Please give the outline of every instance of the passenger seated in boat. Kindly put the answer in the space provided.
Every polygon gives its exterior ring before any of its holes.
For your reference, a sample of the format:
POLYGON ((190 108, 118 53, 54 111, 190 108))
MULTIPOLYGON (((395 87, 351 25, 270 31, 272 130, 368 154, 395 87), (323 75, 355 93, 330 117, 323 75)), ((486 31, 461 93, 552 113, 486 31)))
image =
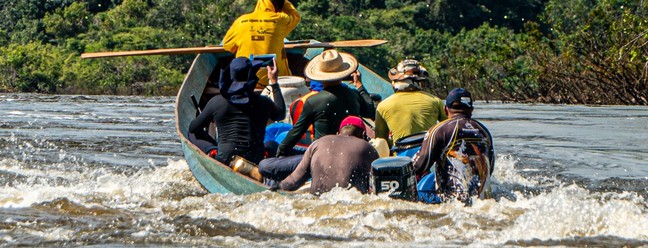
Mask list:
POLYGON ((191 141, 212 157, 220 162, 228 165, 233 156, 238 155, 254 163, 259 163, 264 157, 264 144, 265 128, 269 119, 277 121, 285 119, 285 106, 280 88, 277 82, 278 75, 276 66, 267 66, 268 78, 270 78, 270 85, 273 89, 274 103, 270 98, 253 93, 258 80, 256 73, 261 66, 261 62, 251 61, 243 56, 232 60, 228 67, 222 70, 219 82, 220 94, 210 99, 201 114, 190 123, 189 130, 190 136, 194 135, 197 140, 191 141), (211 122, 215 122, 218 135, 217 144, 211 143, 202 135, 195 135, 205 133, 204 129, 208 127, 211 122))
POLYGON ((469 205, 471 201, 471 196, 477 196, 484 197, 490 186, 490 177, 493 171, 495 158, 492 138, 488 129, 480 122, 471 118, 473 111, 473 102, 470 92, 462 88, 454 88, 448 95, 445 101, 445 110, 449 118, 429 129, 423 141, 421 149, 413 157, 412 161, 418 180, 422 178, 434 169, 436 173, 436 192, 442 202, 451 199, 458 199, 469 205))
POLYGON ((341 80, 355 73, 358 67, 357 60, 351 54, 339 52, 335 50, 326 50, 312 59, 306 66, 305 74, 308 78, 322 83, 324 87, 320 92, 306 99, 301 115, 280 144, 277 153, 278 158, 269 158, 262 161, 259 165, 259 171, 264 177, 278 181, 282 180, 293 171, 301 159, 301 155, 292 155, 293 148, 312 124, 313 126, 315 139, 331 134, 336 134, 339 126, 343 119, 350 115, 372 118, 375 114, 375 108, 369 94, 363 86, 357 75, 355 78, 357 91, 343 85, 341 80))
POLYGON ((361 116, 371 118, 375 118, 375 108, 369 94, 362 84, 358 76, 356 79, 357 91, 343 85, 341 80, 355 73, 358 67, 357 60, 351 54, 339 52, 335 50, 326 50, 312 59, 306 67, 304 75, 310 79, 323 83, 324 87, 320 92, 308 98, 305 102, 301 114, 285 138, 281 143, 278 150, 278 156, 289 155, 288 153, 308 129, 313 124, 315 140, 325 135, 335 134, 339 125, 344 118, 350 115, 361 116))
POLYGON ((369 187, 369 179, 371 168, 371 163, 379 157, 377 152, 367 141, 366 130, 363 122, 359 117, 353 116, 348 116, 341 122, 338 135, 327 135, 315 141, 306 151, 301 161, 295 170, 279 184, 281 190, 293 191, 299 189, 308 180, 312 177, 312 183, 310 188, 310 192, 317 195, 329 191, 335 187, 340 187, 344 188, 353 187, 364 193, 368 193, 369 187))
POLYGON ((437 97, 425 91, 428 74, 426 70, 417 60, 407 59, 402 61, 394 68, 390 69, 388 75, 391 80, 395 93, 388 97, 377 105, 375 123, 375 136, 387 140, 389 145, 393 145, 393 142, 407 136, 415 133, 424 132, 441 121, 447 119, 444 109, 443 102, 437 97))

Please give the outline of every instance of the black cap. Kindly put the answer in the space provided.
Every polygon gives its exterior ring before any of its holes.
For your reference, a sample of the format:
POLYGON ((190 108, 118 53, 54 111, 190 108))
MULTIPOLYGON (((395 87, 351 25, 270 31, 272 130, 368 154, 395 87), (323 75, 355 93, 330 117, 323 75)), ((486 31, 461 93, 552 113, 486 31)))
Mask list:
POLYGON ((446 98, 446 103, 445 103, 448 108, 455 109, 472 109, 473 107, 473 101, 470 92, 463 88, 456 88, 452 90, 451 90, 446 98))

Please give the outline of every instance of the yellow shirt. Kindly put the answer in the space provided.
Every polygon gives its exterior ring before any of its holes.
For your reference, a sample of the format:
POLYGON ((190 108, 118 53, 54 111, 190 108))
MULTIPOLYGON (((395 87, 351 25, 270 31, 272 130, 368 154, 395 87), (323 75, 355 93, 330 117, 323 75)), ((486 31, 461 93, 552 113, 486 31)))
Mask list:
MULTIPOLYGON (((287 57, 284 48, 284 40, 288 35, 300 22, 301 18, 294 6, 286 0, 283 7, 282 12, 276 12, 273 5, 270 0, 258 0, 257 4, 253 12, 241 16, 236 19, 226 34, 223 40, 223 47, 227 50, 235 54, 236 57, 248 57, 252 54, 275 54, 280 76, 287 75, 291 75, 288 65, 287 57)), ((259 83, 264 86, 268 85, 267 71, 263 67, 256 75, 260 78, 259 83)))
POLYGON ((376 137, 388 140, 391 146, 394 142, 401 138, 414 133, 426 131, 440 121, 447 119, 447 115, 445 114, 443 101, 429 93, 422 91, 412 91, 408 92, 397 92, 378 104, 376 111, 375 128, 376 137), (389 137, 390 130, 392 134, 391 141, 389 137))

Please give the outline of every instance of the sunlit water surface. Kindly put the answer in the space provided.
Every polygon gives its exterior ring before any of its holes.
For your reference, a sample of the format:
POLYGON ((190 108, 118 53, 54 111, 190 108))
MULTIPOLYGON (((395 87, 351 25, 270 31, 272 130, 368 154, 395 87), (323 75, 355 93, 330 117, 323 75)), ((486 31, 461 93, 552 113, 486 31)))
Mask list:
POLYGON ((174 97, 67 96, 0 94, 0 222, 0 246, 94 246, 98 247, 131 246, 169 247, 184 246, 215 246, 416 247, 445 246, 644 246, 648 245, 648 125, 648 107, 609 106, 599 107, 583 106, 477 103, 475 117, 487 125, 495 138, 497 157, 494 179, 494 199, 476 200, 470 208, 458 203, 431 205, 394 200, 382 195, 363 195, 353 190, 336 189, 319 197, 308 195, 281 195, 270 191, 250 195, 208 194, 193 178, 182 155, 173 120, 174 97))

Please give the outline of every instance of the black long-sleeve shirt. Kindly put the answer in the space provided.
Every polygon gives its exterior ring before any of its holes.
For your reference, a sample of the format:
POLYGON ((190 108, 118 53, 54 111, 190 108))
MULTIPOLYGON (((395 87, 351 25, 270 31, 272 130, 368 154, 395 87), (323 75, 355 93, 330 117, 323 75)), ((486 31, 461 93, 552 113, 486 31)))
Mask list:
POLYGON ((233 104, 229 102, 221 95, 213 97, 207 104, 199 116, 190 123, 189 132, 194 133, 200 129, 208 127, 211 121, 215 122, 218 134, 218 154, 216 159, 223 163, 228 164, 233 155, 237 155, 242 156, 252 162, 257 163, 264 158, 263 143, 265 132, 265 128, 269 119, 277 121, 281 120, 285 118, 285 106, 281 91, 277 84, 272 84, 273 90, 274 103, 270 98, 254 94, 249 95, 250 101, 246 104, 233 104))
POLYGON ((315 139, 331 134, 336 134, 343 119, 350 115, 371 118, 375 118, 375 108, 371 99, 368 93, 364 87, 360 87, 357 91, 340 84, 338 85, 328 86, 318 93, 308 98, 304 104, 302 112, 299 118, 290 130, 280 145, 278 151, 278 155, 285 155, 287 151, 291 150, 307 130, 310 125, 313 125, 315 139))

